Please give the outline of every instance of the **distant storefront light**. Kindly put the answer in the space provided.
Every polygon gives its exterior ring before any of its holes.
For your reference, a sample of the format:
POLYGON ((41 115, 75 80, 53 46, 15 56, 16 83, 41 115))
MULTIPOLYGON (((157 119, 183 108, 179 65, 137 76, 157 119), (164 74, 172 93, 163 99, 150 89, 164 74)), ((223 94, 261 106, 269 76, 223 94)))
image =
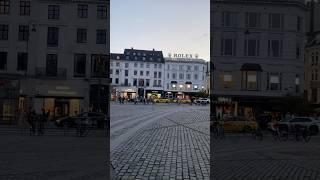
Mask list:
POLYGON ((181 85, 178 87, 183 88, 183 85, 181 85))
POLYGON ((197 89, 198 87, 199 86, 195 85, 194 88, 197 89))
POLYGON ((190 88, 192 86, 188 85, 187 84, 187 88, 190 88))
POLYGON ((177 85, 173 84, 172 87, 175 88, 176 86, 177 85))

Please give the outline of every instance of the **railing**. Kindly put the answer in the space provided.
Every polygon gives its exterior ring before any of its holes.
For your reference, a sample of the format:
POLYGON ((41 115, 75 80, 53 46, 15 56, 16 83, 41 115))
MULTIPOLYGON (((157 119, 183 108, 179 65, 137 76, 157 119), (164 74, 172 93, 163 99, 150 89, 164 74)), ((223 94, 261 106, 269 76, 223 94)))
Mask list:
POLYGON ((41 78, 61 78, 65 79, 67 76, 67 69, 65 68, 57 68, 56 71, 50 71, 49 69, 42 67, 36 67, 35 72, 36 77, 41 78))

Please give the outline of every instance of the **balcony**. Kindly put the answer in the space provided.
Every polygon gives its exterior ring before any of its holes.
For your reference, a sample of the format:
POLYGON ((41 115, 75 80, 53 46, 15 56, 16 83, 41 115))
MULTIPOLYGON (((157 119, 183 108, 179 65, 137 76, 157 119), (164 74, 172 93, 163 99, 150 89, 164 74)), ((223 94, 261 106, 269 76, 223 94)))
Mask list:
POLYGON ((44 67, 36 67, 35 72, 35 76, 38 78, 45 78, 62 79, 66 79, 67 75, 67 69, 65 68, 49 69, 48 69, 44 67))

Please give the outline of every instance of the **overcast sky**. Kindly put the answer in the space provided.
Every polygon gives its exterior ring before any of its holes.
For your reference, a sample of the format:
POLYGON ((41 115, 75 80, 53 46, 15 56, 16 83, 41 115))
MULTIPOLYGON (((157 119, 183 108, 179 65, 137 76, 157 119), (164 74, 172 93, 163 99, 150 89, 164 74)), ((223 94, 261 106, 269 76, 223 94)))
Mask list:
POLYGON ((199 54, 199 58, 209 60, 210 52, 210 36, 209 32, 210 24, 210 0, 111 0, 111 53, 123 53, 124 48, 130 48, 152 50, 153 48, 156 50, 162 50, 166 58, 169 53, 199 54))

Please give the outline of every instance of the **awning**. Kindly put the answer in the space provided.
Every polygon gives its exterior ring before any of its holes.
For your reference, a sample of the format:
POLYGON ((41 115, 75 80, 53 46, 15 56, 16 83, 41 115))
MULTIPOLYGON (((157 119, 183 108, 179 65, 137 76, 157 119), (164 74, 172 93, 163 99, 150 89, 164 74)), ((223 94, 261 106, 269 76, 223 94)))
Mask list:
POLYGON ((260 65, 258 64, 248 63, 246 63, 242 65, 241 70, 242 71, 262 71, 262 69, 260 65))
POLYGON ((184 83, 186 84, 192 84, 192 82, 188 81, 186 82, 184 83))
POLYGON ((177 84, 177 81, 171 81, 171 84, 177 84))

